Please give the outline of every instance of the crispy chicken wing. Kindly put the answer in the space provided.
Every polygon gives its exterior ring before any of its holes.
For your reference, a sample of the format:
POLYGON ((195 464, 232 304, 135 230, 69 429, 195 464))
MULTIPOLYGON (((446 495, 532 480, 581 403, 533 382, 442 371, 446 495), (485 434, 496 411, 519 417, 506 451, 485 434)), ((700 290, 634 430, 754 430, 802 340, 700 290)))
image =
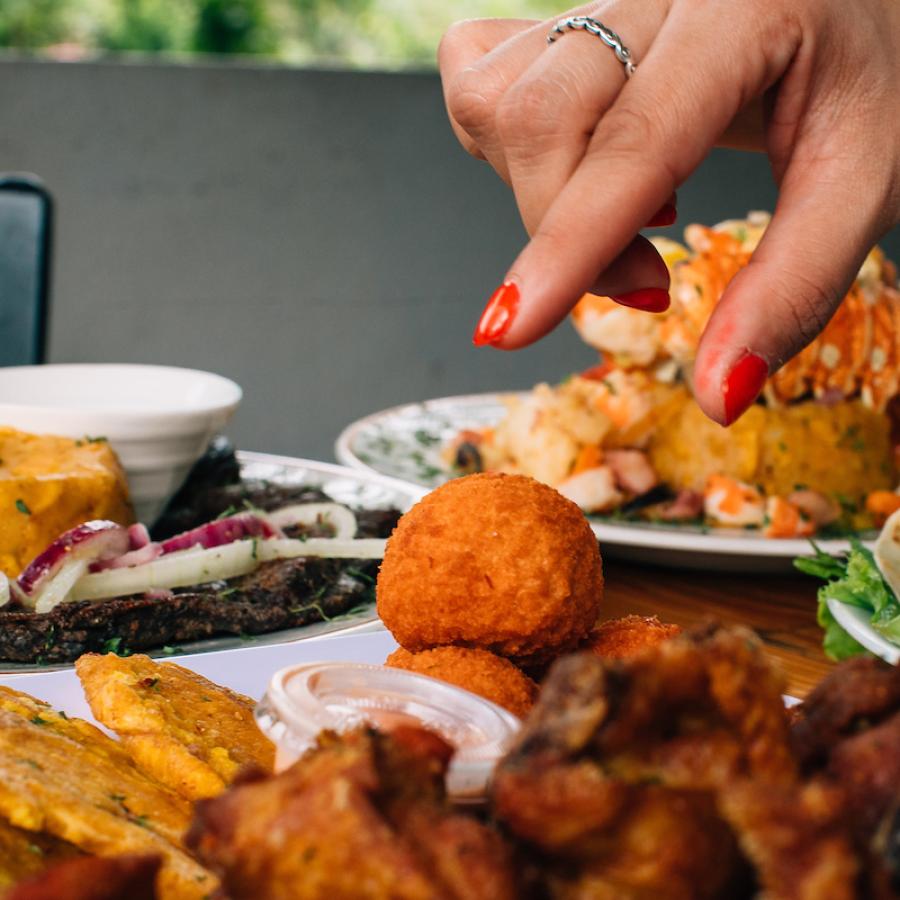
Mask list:
POLYGON ((759 641, 747 629, 724 629, 711 624, 661 642, 626 660, 602 660, 590 653, 566 658, 553 666, 534 710, 511 753, 502 761, 495 776, 492 794, 494 812, 513 833, 546 855, 546 872, 551 895, 560 898, 738 898, 752 895, 753 879, 733 828, 723 819, 719 804, 723 790, 738 781, 751 780, 758 789, 777 792, 797 785, 797 769, 791 753, 780 677, 765 660, 759 641))
POLYGON ((71 844, 48 835, 38 834, 15 827, 4 820, 0 818, 0 892, 22 880, 38 874, 55 863, 80 856, 81 852, 71 844))
POLYGON ((4 900, 90 900, 156 900, 155 881, 161 862, 160 856, 128 855, 113 857, 84 857, 61 863, 48 869, 40 875, 18 885, 5 896, 4 900))
POLYGON ((198 802, 188 841, 202 860, 221 873, 227 895, 234 900, 265 897, 269 900, 446 900, 512 900, 518 896, 510 851, 499 834, 473 817, 448 809, 443 794, 443 778, 452 749, 432 733, 405 727, 389 736, 365 729, 342 736, 323 734, 318 747, 278 776, 241 781, 219 798, 198 802))

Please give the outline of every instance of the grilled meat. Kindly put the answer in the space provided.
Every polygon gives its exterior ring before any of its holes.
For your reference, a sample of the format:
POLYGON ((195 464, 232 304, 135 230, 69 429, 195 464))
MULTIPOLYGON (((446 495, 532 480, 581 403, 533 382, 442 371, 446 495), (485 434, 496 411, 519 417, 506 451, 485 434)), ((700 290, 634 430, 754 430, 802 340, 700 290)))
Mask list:
POLYGON ((86 601, 61 604, 48 613, 39 614, 14 608, 0 609, 0 658, 13 661, 56 663, 75 661, 82 653, 152 649, 220 635, 254 635, 307 625, 339 616, 374 600, 374 581, 378 565, 370 560, 299 559, 263 563, 256 572, 227 581, 167 592, 151 593, 95 602, 86 601))

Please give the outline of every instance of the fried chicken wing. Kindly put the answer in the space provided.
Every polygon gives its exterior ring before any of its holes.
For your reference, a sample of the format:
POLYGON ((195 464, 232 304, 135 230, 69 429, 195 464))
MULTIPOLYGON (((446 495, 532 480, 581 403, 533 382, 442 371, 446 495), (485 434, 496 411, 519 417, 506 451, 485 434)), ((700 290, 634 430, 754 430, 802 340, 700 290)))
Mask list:
POLYGON ((253 717, 254 701, 218 685, 187 669, 172 663, 157 663, 145 655, 135 655, 125 658, 112 654, 86 654, 77 661, 76 670, 93 713, 97 720, 118 734, 125 749, 140 767, 190 801, 219 794, 244 766, 272 771, 274 764, 274 745, 258 730, 253 717))
POLYGON ((794 711, 791 738, 796 756, 806 771, 814 771, 827 763, 829 755, 840 739, 887 717, 900 710, 900 667, 888 665, 873 657, 859 656, 845 661, 826 676, 794 711))
POLYGON ((735 835, 717 809, 718 791, 738 778, 750 778, 773 789, 796 781, 781 693, 782 681, 764 659, 760 643, 749 631, 706 626, 662 642, 627 660, 602 660, 590 653, 564 658, 551 669, 536 706, 511 753, 499 764, 491 794, 495 813, 513 833, 548 855, 548 881, 554 898, 690 898, 747 896, 750 883, 735 835))
POLYGON ((21 883, 4 896, 4 900, 108 900, 156 900, 155 880, 161 864, 161 858, 157 856, 128 855, 113 857, 85 857, 68 861, 52 867, 40 875, 21 883))
POLYGON ((741 848, 753 864, 761 896, 768 900, 857 900, 860 896, 858 883, 862 863, 847 828, 842 794, 839 790, 820 781, 805 784, 781 785, 778 790, 770 790, 751 780, 741 780, 725 787, 719 793, 719 809, 738 836, 741 848))
POLYGON ((389 736, 365 729, 342 736, 323 734, 316 748, 279 776, 242 781, 218 798, 199 802, 187 840, 202 860, 221 873, 225 890, 233 900, 265 897, 269 900, 388 900, 475 900, 486 897, 510 900, 518 897, 510 850, 498 833, 473 818, 447 808, 443 793, 443 778, 452 749, 435 735, 418 729, 399 728, 389 736))
POLYGON ((213 890, 217 880, 185 854, 180 841, 190 819, 187 803, 139 770, 119 745, 86 721, 68 718, 31 696, 0 686, 0 816, 18 828, 48 834, 72 844, 87 853, 105 855, 136 853, 161 855, 164 861, 158 883, 161 898, 202 898, 213 890))
POLYGON ((0 892, 25 879, 36 875, 55 863, 81 856, 81 852, 71 844, 48 835, 38 834, 15 827, 4 820, 0 818, 0 892))
POLYGON ((879 898, 900 896, 900 733, 900 669, 870 657, 857 657, 843 663, 827 676, 797 709, 791 733, 796 753, 806 773, 838 790, 842 799, 841 814, 863 859, 868 895, 879 898))

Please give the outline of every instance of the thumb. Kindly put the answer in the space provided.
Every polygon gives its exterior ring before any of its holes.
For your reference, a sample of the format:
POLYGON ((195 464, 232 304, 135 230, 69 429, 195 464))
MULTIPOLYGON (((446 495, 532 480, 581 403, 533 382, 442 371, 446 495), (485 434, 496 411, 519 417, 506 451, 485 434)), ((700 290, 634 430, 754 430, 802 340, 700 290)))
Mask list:
POLYGON ((755 401, 769 376, 821 333, 845 296, 868 251, 880 234, 876 209, 863 213, 860 193, 847 190, 860 182, 844 173, 825 173, 810 166, 801 177, 786 171, 777 211, 750 262, 731 282, 714 311, 701 338, 694 367, 693 385, 697 402, 710 418, 729 426, 755 401))

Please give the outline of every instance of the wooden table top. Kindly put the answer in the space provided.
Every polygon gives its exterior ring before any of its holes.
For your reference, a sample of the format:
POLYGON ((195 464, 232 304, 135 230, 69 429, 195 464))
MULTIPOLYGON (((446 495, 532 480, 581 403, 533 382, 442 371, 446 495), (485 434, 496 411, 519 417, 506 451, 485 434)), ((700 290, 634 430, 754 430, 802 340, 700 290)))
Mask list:
POLYGON ((819 581, 803 575, 753 575, 677 570, 604 559, 605 589, 602 618, 614 618, 628 614, 657 615, 660 620, 686 626, 711 618, 730 624, 742 624, 753 628, 761 637, 773 658, 781 665, 787 676, 787 693, 802 698, 833 665, 821 650, 822 632, 816 621, 816 593, 819 581))

